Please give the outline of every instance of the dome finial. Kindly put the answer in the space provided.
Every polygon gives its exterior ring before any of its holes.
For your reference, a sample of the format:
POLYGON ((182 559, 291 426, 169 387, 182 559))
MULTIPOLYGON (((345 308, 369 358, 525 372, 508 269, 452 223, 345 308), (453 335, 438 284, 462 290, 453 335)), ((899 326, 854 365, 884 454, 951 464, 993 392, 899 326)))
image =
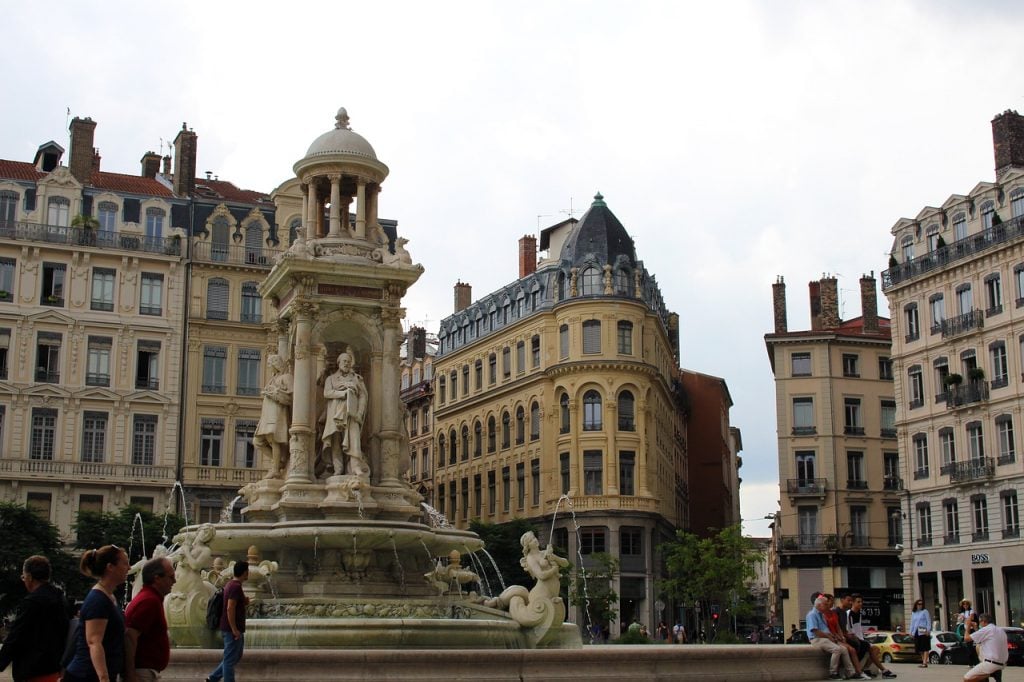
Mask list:
POLYGON ((343 129, 350 130, 349 119, 346 108, 344 107, 340 107, 336 115, 336 120, 335 129, 343 129))
POLYGON ((605 202, 603 201, 604 197, 599 191, 595 194, 592 206, 606 206, 605 202))

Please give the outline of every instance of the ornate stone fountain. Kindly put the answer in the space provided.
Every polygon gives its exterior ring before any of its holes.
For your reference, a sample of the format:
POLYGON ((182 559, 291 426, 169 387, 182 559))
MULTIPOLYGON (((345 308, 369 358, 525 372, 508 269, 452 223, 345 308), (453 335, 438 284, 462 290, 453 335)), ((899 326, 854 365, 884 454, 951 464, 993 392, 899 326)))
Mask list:
POLYGON ((524 536, 524 564, 539 581, 533 590, 515 586, 488 602, 467 588, 475 576, 459 564, 458 554, 476 552, 484 545, 475 534, 451 528, 433 528, 420 522, 420 496, 402 477, 408 440, 399 392, 402 297, 424 271, 407 253, 404 240, 383 230, 377 216, 377 197, 388 170, 364 138, 349 128, 347 112, 340 109, 335 127, 315 140, 294 170, 303 192, 303 231, 277 262, 260 289, 276 308, 277 351, 268 358, 269 379, 263 391, 264 405, 254 441, 268 474, 240 491, 248 504, 242 511, 246 522, 188 529, 175 540, 179 591, 168 596, 166 606, 173 639, 179 645, 210 646, 210 634, 202 628, 205 605, 222 570, 213 568, 216 558, 225 562, 256 553, 269 568, 261 574, 266 585, 253 600, 247 634, 248 647, 481 648, 580 647, 577 627, 564 623, 565 608, 558 596, 556 558, 524 536))

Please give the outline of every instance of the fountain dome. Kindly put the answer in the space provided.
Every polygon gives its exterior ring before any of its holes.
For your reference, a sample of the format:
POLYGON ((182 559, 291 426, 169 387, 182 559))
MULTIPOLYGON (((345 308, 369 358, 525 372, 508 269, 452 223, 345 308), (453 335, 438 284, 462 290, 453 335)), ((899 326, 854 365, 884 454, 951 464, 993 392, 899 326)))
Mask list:
POLYGON ((351 130, 347 110, 343 107, 337 111, 335 128, 319 136, 310 146, 306 154, 306 158, 329 155, 348 155, 362 157, 377 160, 376 153, 368 141, 361 135, 351 130))

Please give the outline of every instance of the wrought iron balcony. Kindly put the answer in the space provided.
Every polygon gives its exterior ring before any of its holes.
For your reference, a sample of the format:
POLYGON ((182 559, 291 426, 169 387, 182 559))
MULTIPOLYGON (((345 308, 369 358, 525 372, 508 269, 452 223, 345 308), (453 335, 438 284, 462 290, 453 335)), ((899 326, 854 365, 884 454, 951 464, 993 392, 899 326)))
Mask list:
POLYGON ((811 552, 834 551, 839 548, 839 540, 836 534, 801 534, 797 535, 784 535, 781 539, 780 551, 801 552, 811 552))
POLYGON ((159 390, 159 379, 155 378, 137 377, 135 385, 137 389, 146 390, 159 390))
POLYGON ((973 310, 942 321, 942 336, 944 339, 961 335, 968 332, 984 328, 984 313, 980 310, 973 310))
POLYGON ((98 386, 105 387, 110 385, 110 375, 108 374, 87 373, 85 383, 88 386, 98 386))
POLYGON ((868 484, 866 480, 860 479, 850 479, 847 483, 847 490, 868 490, 868 484))
POLYGON ((979 531, 974 531, 972 534, 972 541, 976 542, 989 541, 989 532, 986 530, 981 530, 979 531))
POLYGON ((883 490, 903 490, 903 482, 900 477, 890 476, 886 476, 883 481, 883 490))
POLYGON ((960 537, 959 533, 948 533, 943 536, 943 544, 945 545, 960 544, 960 537))
POLYGON ((207 263, 219 263, 244 266, 262 269, 269 269, 273 264, 276 253, 262 248, 254 248, 241 244, 215 245, 208 241, 194 241, 191 255, 193 261, 207 263))
POLYGON ((951 385, 947 386, 946 401, 947 410, 979 402, 987 401, 989 398, 989 384, 983 380, 969 382, 965 384, 951 385))
POLYGON ((156 238, 132 234, 122 234, 116 231, 101 230, 14 221, 0 221, 0 238, 23 241, 86 246, 102 248, 165 254, 177 256, 181 256, 181 241, 178 237, 156 238))
POLYGON ((797 478, 797 479, 787 479, 787 491, 790 496, 824 496, 827 485, 827 479, 823 478, 797 478))
POLYGON ((989 457, 979 457, 956 463, 952 466, 950 473, 951 481, 960 483, 993 478, 995 471, 995 463, 993 458, 989 457))
POLYGON ((922 256, 897 265, 882 272, 882 290, 886 291, 896 286, 939 268, 968 259, 975 254, 993 249, 1004 243, 1019 240, 1024 234, 1024 216, 1018 216, 977 234, 968 236, 922 256))
POLYGON ((807 436, 816 435, 817 431, 815 426, 794 426, 792 429, 792 435, 797 436, 807 436))

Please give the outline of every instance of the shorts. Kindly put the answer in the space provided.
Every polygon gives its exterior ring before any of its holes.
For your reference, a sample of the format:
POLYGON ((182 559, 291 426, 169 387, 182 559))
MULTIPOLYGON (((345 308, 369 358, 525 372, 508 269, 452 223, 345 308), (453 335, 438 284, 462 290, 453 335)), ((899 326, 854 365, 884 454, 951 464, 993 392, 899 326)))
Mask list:
POLYGON ((966 675, 968 677, 977 677, 983 675, 991 676, 1004 670, 1005 666, 985 661, 981 661, 979 664, 970 669, 966 675))
POLYGON ((865 640, 856 639, 854 643, 858 659, 868 654, 872 646, 865 640))

